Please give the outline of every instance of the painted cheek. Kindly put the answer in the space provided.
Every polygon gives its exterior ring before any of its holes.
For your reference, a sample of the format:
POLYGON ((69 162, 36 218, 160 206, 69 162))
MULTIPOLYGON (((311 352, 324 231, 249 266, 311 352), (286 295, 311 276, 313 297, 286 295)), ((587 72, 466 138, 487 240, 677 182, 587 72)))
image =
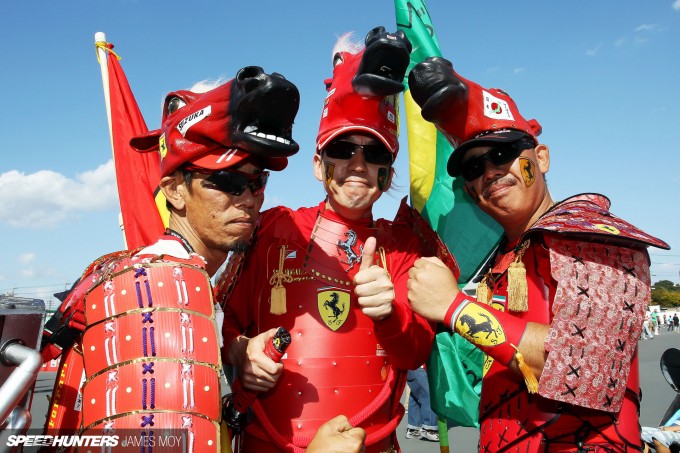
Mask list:
POLYGON ((325 184, 328 186, 332 180, 334 174, 335 164, 330 162, 324 162, 325 176, 325 184))
POLYGON ((386 188, 388 179, 389 172, 389 168, 384 167, 380 167, 378 170, 377 182, 379 190, 382 192, 384 192, 386 188))
POLYGON ((519 157, 520 168, 521 172, 524 183, 526 187, 530 187, 535 182, 536 174, 536 167, 533 162, 529 159, 525 157, 519 157))

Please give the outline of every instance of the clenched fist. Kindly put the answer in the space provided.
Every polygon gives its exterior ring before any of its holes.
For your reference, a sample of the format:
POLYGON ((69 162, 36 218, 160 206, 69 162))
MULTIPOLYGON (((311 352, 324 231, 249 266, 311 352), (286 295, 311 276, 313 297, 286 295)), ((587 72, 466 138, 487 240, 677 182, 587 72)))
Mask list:
POLYGON ((409 271, 408 290, 408 299, 412 309, 418 314, 431 321, 442 322, 450 305, 459 293, 457 282, 451 271, 446 267, 442 261, 435 257, 425 257, 417 260, 409 271))

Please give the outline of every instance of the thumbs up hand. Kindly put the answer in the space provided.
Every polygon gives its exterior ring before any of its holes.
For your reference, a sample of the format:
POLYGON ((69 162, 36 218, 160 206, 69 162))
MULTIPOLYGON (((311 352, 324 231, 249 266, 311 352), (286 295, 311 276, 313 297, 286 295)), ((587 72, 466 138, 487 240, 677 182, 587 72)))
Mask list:
POLYGON ((386 270, 379 266, 374 264, 376 248, 376 239, 370 236, 366 241, 363 248, 360 268, 354 278, 355 289, 354 290, 363 313, 374 320, 381 320, 387 317, 392 313, 395 296, 394 286, 386 270))

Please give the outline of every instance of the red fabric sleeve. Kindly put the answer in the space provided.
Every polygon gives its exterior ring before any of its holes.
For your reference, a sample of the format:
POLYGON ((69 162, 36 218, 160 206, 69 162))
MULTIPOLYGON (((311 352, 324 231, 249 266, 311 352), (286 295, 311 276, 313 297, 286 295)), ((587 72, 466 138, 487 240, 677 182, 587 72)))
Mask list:
POLYGON ((243 334, 247 326, 253 322, 252 313, 248 306, 250 302, 252 292, 247 290, 253 287, 257 272, 248 272, 248 268, 257 267, 257 258, 254 253, 250 253, 247 257, 243 270, 236 283, 229 298, 224 307, 224 319, 222 329, 223 342, 222 357, 223 363, 231 363, 228 358, 228 353, 231 342, 239 336, 243 334))
MULTIPOLYGON (((400 243, 408 245, 392 252, 388 256, 388 270, 394 283, 395 297, 392 314, 388 317, 374 323, 376 336, 393 364, 399 369, 418 369, 427 359, 431 350, 434 334, 429 322, 412 311, 407 298, 407 291, 408 271, 420 256, 417 238, 408 232, 410 236, 397 238, 400 243)), ((395 234, 399 235, 407 231, 404 229, 395 230, 395 234)))
POLYGON ((227 301, 224 306, 224 319, 222 330, 224 345, 222 352, 223 363, 231 363, 228 358, 228 353, 231 342, 239 336, 245 333, 246 329, 254 322, 253 310, 251 305, 254 301, 254 294, 255 288, 261 288, 263 284, 262 279, 267 278, 262 271, 266 265, 266 236, 271 232, 280 211, 288 210, 284 208, 273 208, 263 213, 256 234, 256 238, 246 255, 242 270, 236 281, 227 301))

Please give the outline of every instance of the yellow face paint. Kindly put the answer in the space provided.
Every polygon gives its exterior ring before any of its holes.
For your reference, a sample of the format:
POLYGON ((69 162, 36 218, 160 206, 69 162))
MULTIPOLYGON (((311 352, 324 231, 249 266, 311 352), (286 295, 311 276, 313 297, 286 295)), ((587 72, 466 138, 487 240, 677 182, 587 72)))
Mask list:
POLYGON ((335 165, 333 163, 329 162, 325 162, 325 181, 326 185, 329 185, 333 177, 335 165))
POLYGON ((389 169, 385 167, 380 167, 378 170, 377 180, 379 191, 384 192, 387 186, 388 172, 389 169))
POLYGON ((536 167, 534 163, 528 158, 524 157, 520 157, 519 160, 521 173, 526 187, 530 187, 535 181, 536 175, 536 167))

